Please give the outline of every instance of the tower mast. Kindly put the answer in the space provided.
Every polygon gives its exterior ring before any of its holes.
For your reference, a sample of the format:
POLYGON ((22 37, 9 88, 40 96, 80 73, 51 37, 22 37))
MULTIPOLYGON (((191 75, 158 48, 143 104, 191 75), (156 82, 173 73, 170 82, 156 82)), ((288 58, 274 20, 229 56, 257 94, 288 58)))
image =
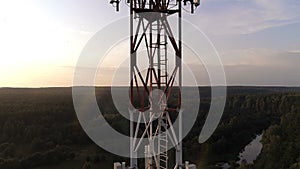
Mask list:
MULTIPOLYGON (((182 5, 190 4, 192 14, 195 8, 200 4, 198 0, 126 0, 130 7, 130 104, 129 112, 130 114, 130 153, 131 157, 130 162, 130 168, 140 168, 137 159, 139 150, 143 148, 145 155, 145 169, 182 169, 184 165, 182 159, 182 112, 180 111, 181 99, 180 90, 182 87, 182 5), (177 15, 177 37, 174 37, 173 28, 170 26, 168 18, 177 15), (175 148, 175 156, 174 164, 170 164, 169 145, 175 148), (173 126, 172 117, 177 116, 179 122, 179 126, 176 130, 173 126), (147 138, 148 142, 145 147, 141 147, 141 138, 147 138), (146 61, 147 67, 144 71, 141 71, 142 63, 146 61), (146 56, 141 54, 142 48, 146 52, 146 56), (138 117, 136 122, 134 122, 135 117, 138 117), (172 53, 167 49, 169 48, 173 51, 172 53), (169 104, 171 102, 176 104, 169 104)), ((111 0, 110 3, 114 5, 119 12, 120 0, 111 0)))

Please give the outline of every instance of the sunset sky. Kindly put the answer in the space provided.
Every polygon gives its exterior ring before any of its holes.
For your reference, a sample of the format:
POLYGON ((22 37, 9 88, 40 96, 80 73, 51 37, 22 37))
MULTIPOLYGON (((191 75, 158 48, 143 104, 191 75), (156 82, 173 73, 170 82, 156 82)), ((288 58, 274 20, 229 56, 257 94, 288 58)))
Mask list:
MULTIPOLYGON (((78 58, 85 45, 94 34, 114 20, 128 15, 128 7, 124 5, 124 0, 122 0, 121 10, 118 14, 106 0, 1 0, 0 5, 0 87, 37 87, 60 86, 72 86, 74 68, 78 58)), ((184 18, 197 26, 209 37, 219 53, 224 66, 228 85, 267 85, 300 86, 300 37, 300 0, 202 0, 201 5, 193 16, 185 12, 184 18)), ((106 65, 108 70, 113 69, 113 59, 106 65)), ((111 85, 108 80, 98 85, 111 85)), ((106 71, 107 77, 114 71, 106 71)))

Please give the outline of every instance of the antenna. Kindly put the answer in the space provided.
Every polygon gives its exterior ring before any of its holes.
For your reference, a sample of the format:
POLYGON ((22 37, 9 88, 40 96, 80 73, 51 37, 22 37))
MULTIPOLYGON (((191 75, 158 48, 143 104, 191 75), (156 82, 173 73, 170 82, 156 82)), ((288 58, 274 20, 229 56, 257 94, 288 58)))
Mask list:
MULTIPOLYGON (((129 111, 130 117, 130 152, 131 156, 129 168, 141 168, 137 161, 138 154, 141 150, 144 152, 145 160, 145 169, 196 169, 196 166, 187 162, 183 163, 182 158, 182 116, 186 113, 180 110, 181 102, 182 72, 182 5, 190 5, 192 14, 200 4, 200 0, 126 0, 130 7, 130 103, 129 111), (177 19, 176 28, 171 27, 168 18, 177 15, 177 19), (141 73, 141 62, 146 62, 148 65, 146 71, 141 73), (172 120, 174 116, 177 116, 179 127, 175 128, 172 120), (146 56, 140 53, 143 43, 146 47, 146 56), (148 143, 142 147, 141 138, 147 138, 148 143), (170 151, 175 152, 175 161, 170 159, 170 151), (178 29, 178 35, 174 38, 173 29, 178 29), (172 55, 167 49, 173 50, 172 55), (137 116, 137 122, 132 121, 137 116), (171 146, 175 148, 170 150, 171 146), (171 164, 172 160, 175 164, 171 164)), ((110 0, 110 3, 119 11, 120 0, 110 0)), ((120 166, 120 164, 115 164, 115 166, 120 166)))
POLYGON ((110 0, 110 4, 115 7, 117 12, 119 11, 120 0, 110 0))

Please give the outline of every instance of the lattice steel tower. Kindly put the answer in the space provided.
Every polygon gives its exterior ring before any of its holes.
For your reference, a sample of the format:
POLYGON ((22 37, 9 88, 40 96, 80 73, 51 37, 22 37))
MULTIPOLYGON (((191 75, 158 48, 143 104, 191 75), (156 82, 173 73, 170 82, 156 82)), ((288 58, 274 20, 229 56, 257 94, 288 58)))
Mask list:
MULTIPOLYGON (((145 169, 156 169, 183 168, 184 166, 182 159, 181 128, 182 113, 180 112, 181 97, 180 90, 182 86, 182 35, 181 31, 182 25, 182 13, 183 5, 190 5, 190 12, 193 13, 195 8, 200 5, 200 0, 125 0, 130 7, 130 88, 130 99, 131 103, 130 112, 130 134, 131 138, 130 147, 131 155, 130 168, 139 168, 137 157, 138 149, 141 149, 141 138, 147 138, 149 142, 143 149, 145 154, 145 169), (177 14, 177 37, 174 37, 172 28, 169 23, 168 18, 177 14), (170 143, 174 146, 175 156, 174 164, 170 164, 168 150, 170 143), (174 130, 172 119, 174 113, 179 121, 179 127, 174 130), (141 61, 147 61, 147 68, 143 73, 140 69, 141 61), (172 48, 173 54, 168 53, 168 48, 172 48), (138 117, 136 122, 132 121, 135 115, 138 117), (145 51, 146 55, 140 53, 145 51), (141 45, 145 46, 143 50, 142 49, 141 45)), ((111 0, 110 3, 114 5, 119 12, 120 0, 111 0)))

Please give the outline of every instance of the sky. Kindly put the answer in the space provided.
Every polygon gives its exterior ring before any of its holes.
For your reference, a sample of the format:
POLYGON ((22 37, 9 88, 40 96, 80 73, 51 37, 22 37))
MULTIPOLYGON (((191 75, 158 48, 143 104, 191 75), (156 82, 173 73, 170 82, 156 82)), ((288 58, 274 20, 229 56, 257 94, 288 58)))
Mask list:
MULTIPOLYGON (((99 0, 8 0, 1 0, 0 5, 0 87, 38 87, 61 86, 72 86, 74 69, 81 52, 87 43, 96 33, 114 20, 128 15, 128 8, 122 0, 120 12, 115 12, 114 8, 107 1, 99 0)), ((202 0, 194 15, 184 12, 184 18, 194 24, 203 31, 215 46, 221 58, 225 70, 227 85, 253 85, 300 86, 300 80, 299 76, 300 68, 300 25, 300 0, 202 0)), ((104 80, 113 74, 115 66, 114 61, 119 59, 110 59, 104 66, 106 70, 99 78, 103 79, 96 85, 111 85, 111 80, 104 80)), ((118 52, 126 52, 126 44, 121 44, 118 49, 111 50, 113 56, 118 56, 118 52)), ((124 63, 122 69, 128 69, 124 63)), ((194 70, 197 66, 190 65, 194 70)))

